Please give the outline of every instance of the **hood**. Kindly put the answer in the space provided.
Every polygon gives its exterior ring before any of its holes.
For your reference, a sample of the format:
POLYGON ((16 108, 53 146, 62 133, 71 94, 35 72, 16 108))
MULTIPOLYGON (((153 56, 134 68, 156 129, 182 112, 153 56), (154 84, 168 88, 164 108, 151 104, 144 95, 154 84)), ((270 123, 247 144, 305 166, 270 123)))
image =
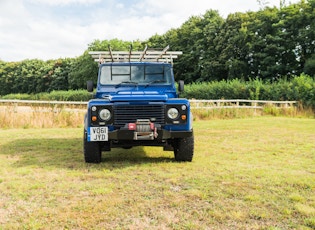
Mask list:
POLYGON ((156 91, 118 91, 117 93, 104 96, 107 97, 110 101, 114 102, 131 101, 166 101, 168 100, 168 96, 165 94, 160 94, 156 91))

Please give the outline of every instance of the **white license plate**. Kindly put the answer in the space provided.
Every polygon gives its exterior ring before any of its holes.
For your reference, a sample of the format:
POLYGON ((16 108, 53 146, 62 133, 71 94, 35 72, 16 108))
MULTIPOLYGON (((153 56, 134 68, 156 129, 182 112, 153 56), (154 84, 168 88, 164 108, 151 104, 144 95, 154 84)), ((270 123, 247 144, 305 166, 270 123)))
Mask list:
POLYGON ((108 127, 90 127, 88 130, 88 141, 108 141, 108 127))

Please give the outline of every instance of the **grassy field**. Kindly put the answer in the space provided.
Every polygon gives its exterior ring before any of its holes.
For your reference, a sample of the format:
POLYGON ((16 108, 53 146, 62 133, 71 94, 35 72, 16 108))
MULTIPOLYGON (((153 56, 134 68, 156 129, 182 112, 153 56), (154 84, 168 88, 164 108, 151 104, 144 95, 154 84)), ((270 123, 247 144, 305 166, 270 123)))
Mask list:
POLYGON ((315 119, 272 117, 265 116, 240 119, 199 121, 195 122, 195 157, 192 163, 175 163, 171 152, 163 152, 161 148, 140 147, 129 150, 116 149, 108 153, 103 153, 102 163, 98 165, 84 164, 82 150, 82 128, 0 129, 0 229, 315 229, 315 119))

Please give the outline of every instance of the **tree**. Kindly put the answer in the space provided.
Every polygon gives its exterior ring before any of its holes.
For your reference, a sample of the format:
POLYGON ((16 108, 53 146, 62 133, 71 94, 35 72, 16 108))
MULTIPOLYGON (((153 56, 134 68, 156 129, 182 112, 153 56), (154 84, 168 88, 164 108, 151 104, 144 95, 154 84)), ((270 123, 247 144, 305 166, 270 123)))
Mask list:
POLYGON ((230 14, 222 25, 218 34, 214 41, 215 43, 215 48, 217 52, 217 61, 220 68, 218 72, 220 75, 215 76, 216 80, 242 78, 240 77, 248 76, 249 69, 248 66, 249 58, 250 50, 249 52, 248 29, 247 27, 248 23, 248 18, 249 18, 247 13, 237 13, 233 14, 230 14))
POLYGON ((315 54, 313 54, 311 58, 307 59, 304 66, 304 73, 305 73, 309 75, 315 77, 315 54))
POLYGON ((204 14, 202 23, 203 33, 203 39, 200 40, 199 46, 201 46, 200 51, 200 57, 199 64, 201 72, 200 78, 195 80, 200 81, 204 81, 217 80, 222 78, 225 74, 225 68, 224 63, 220 62, 220 52, 217 44, 221 40, 217 38, 220 36, 220 31, 224 23, 224 19, 220 16, 218 12, 213 10, 209 10, 204 14))
POLYGON ((137 40, 131 42, 129 41, 125 41, 117 39, 113 39, 111 40, 105 40, 101 41, 99 40, 95 40, 90 44, 88 46, 88 51, 108 51, 108 47, 110 46, 112 50, 121 51, 129 51, 131 46, 133 50, 143 50, 145 45, 141 41, 137 40))
POLYGON ((86 80, 97 81, 98 65, 87 52, 91 51, 106 51, 110 44, 111 50, 143 50, 146 44, 150 48, 163 48, 169 45, 171 50, 180 50, 184 52, 174 64, 175 79, 184 79, 187 83, 197 82, 241 78, 245 80, 255 78, 271 81, 283 78, 291 78, 304 72, 314 77, 315 55, 315 0, 302 0, 297 3, 287 5, 285 0, 280 0, 280 7, 267 8, 268 2, 264 0, 256 0, 261 7, 258 12, 236 13, 230 14, 226 19, 222 18, 217 11, 209 10, 203 15, 191 17, 178 28, 174 28, 161 35, 156 34, 145 41, 125 41, 117 39, 107 40, 94 40, 82 55, 74 59, 62 59, 45 61, 37 60, 25 60, 21 62, 4 62, 0 60, 0 95, 12 93, 35 93, 55 90, 76 89, 86 88, 86 80))
POLYGON ((69 71, 68 77, 69 83, 69 88, 72 89, 81 89, 86 88, 86 83, 88 80, 92 80, 95 82, 97 81, 98 65, 92 58, 88 53, 88 51, 85 51, 84 54, 75 59, 69 71))
POLYGON ((71 71, 73 63, 75 62, 74 59, 73 59, 67 58, 69 59, 60 59, 55 62, 52 68, 49 72, 48 74, 50 79, 51 79, 51 83, 49 85, 48 91, 59 90, 68 90, 69 88, 69 74, 71 71))

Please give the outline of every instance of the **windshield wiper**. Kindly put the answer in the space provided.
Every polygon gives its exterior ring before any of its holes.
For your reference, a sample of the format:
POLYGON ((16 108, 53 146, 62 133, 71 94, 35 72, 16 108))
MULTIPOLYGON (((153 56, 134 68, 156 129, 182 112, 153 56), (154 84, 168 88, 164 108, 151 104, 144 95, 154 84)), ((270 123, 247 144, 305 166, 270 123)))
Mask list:
POLYGON ((115 86, 115 88, 117 88, 121 86, 123 84, 129 84, 138 85, 138 83, 137 82, 129 81, 124 81, 120 83, 115 86))
POLYGON ((156 81, 152 81, 146 84, 145 87, 145 88, 152 84, 157 83, 166 83, 166 81, 164 80, 154 80, 156 81))

